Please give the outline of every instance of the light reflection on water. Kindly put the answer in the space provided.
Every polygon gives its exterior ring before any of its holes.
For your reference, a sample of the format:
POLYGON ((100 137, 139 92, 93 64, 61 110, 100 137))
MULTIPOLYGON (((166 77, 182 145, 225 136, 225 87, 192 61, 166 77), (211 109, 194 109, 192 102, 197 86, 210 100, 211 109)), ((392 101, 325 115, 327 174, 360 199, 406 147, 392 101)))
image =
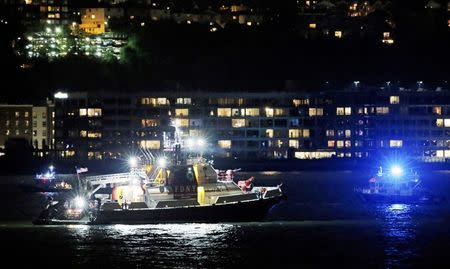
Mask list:
POLYGON ((416 206, 407 204, 387 204, 377 206, 377 212, 379 219, 381 222, 381 230, 384 241, 385 263, 385 268, 392 268, 400 265, 404 266, 412 263, 412 261, 417 257, 418 249, 417 251, 416 235, 417 225, 413 218, 413 213, 415 212, 416 206))
POLYGON ((118 267, 127 263, 132 263, 138 265, 178 268, 205 266, 211 262, 210 257, 218 257, 228 259, 232 259, 231 255, 227 253, 226 249, 234 244, 233 235, 240 225, 224 224, 157 224, 153 225, 119 225, 66 227, 73 233, 73 238, 77 243, 73 245, 78 265, 89 264, 97 264, 95 258, 108 256, 108 263, 118 267))

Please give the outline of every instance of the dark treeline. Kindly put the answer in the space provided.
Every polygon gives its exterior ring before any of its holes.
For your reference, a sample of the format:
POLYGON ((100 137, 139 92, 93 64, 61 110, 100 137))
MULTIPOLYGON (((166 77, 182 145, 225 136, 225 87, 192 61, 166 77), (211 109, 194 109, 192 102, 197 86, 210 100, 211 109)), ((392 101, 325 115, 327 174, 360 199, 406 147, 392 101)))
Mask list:
MULTIPOLYGON (((0 36, 3 70, 1 76, 3 87, 0 102, 33 102, 50 95, 58 89, 87 90, 145 90, 154 88, 219 89, 282 89, 286 80, 297 80, 299 89, 316 90, 325 87, 343 87, 356 80, 367 85, 378 85, 384 81, 401 81, 407 84, 419 81, 440 83, 450 79, 449 65, 450 29, 445 22, 445 14, 420 8, 418 4, 400 5, 400 1, 394 1, 389 11, 395 19, 394 37, 396 42, 391 46, 381 43, 381 38, 351 36, 340 39, 326 38, 305 38, 296 28, 281 24, 270 24, 258 27, 230 26, 212 33, 209 25, 191 25, 168 22, 149 23, 147 27, 117 27, 129 34, 129 45, 124 49, 121 61, 106 62, 84 57, 71 57, 51 62, 42 60, 33 63, 33 69, 18 68, 25 60, 15 56, 11 47, 11 41, 21 29, 13 20, 7 25, 0 25, 4 34, 0 36)), ((366 20, 377 20, 380 14, 372 14, 366 20)))

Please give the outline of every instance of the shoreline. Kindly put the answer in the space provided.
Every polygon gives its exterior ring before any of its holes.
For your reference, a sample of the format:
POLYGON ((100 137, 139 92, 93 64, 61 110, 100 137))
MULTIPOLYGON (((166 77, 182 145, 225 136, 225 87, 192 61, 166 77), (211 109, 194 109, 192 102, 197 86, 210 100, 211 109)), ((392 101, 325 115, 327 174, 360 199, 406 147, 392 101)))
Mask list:
MULTIPOLYGON (((215 159, 213 165, 216 169, 224 170, 240 168, 242 172, 291 172, 314 171, 354 171, 372 173, 381 165, 385 168, 389 162, 382 164, 380 160, 360 159, 362 160, 334 159, 304 160, 294 159, 257 160, 215 159)), ((22 176, 34 175, 46 170, 50 164, 56 167, 56 173, 61 174, 71 174, 76 175, 75 167, 87 167, 89 170, 88 174, 103 174, 128 172, 129 168, 126 160, 95 160, 85 161, 63 160, 35 159, 25 163, 15 160, 6 160, 0 160, 0 176, 22 176)), ((450 171, 450 162, 435 163, 413 162, 404 162, 405 169, 413 168, 419 172, 436 171, 450 171)))

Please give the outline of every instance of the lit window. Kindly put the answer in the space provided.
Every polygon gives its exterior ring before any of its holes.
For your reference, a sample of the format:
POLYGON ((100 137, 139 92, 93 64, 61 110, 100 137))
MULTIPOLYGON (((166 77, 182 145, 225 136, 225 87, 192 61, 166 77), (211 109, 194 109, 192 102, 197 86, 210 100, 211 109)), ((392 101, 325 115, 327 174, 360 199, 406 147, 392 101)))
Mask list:
POLYGON ((167 98, 157 98, 157 104, 160 105, 169 105, 169 102, 167 98))
MULTIPOLYGON (((383 32, 383 38, 386 39, 390 38, 390 32, 383 32)), ((393 104, 392 101, 391 104, 393 104)))
POLYGON ((102 159, 103 156, 102 155, 100 152, 93 152, 89 151, 87 155, 88 157, 88 159, 98 159, 98 160, 102 159))
POLYGON ((309 99, 293 99, 293 103, 295 107, 297 107, 301 105, 309 105, 309 99))
POLYGON ((275 143, 278 148, 279 148, 283 147, 283 143, 284 144, 282 140, 279 139, 275 141, 277 142, 275 143))
POLYGON ((344 107, 337 107, 336 110, 336 115, 344 115, 345 111, 344 107))
POLYGON ((351 141, 349 140, 345 140, 345 146, 346 148, 350 148, 352 145, 351 141))
POLYGON ((95 19, 96 16, 93 14, 91 15, 91 19, 95 19))
POLYGON ((141 121, 141 125, 143 128, 148 127, 154 127, 158 126, 158 121, 154 119, 142 119, 141 121))
POLYGON ((344 110, 345 114, 346 115, 351 115, 351 107, 345 107, 345 112, 344 110))
POLYGON ((442 108, 440 106, 437 106, 433 107, 433 111, 432 109, 433 114, 440 115, 442 115, 442 108))
POLYGON ((323 114, 323 108, 309 108, 309 116, 322 116, 323 114))
POLYGON ((345 137, 348 137, 346 138, 351 137, 351 130, 345 130, 345 137))
POLYGON ((86 116, 87 114, 87 109, 79 109, 79 116, 86 116))
POLYGON ((169 105, 170 103, 168 99, 166 98, 142 98, 141 100, 141 104, 146 105, 154 106, 161 105, 169 105))
POLYGON ((189 119, 180 119, 178 118, 174 120, 175 122, 175 126, 180 127, 188 127, 189 125, 189 119))
POLYGON ((160 140, 144 140, 140 141, 140 147, 146 149, 160 149, 160 140))
POLYGON ((436 119, 436 126, 439 127, 443 127, 444 125, 444 123, 443 119, 436 119))
POLYGON ((443 153, 444 153, 444 157, 446 158, 450 158, 450 150, 444 150, 443 153))
POLYGON ((343 148, 344 146, 344 141, 340 140, 339 140, 337 141, 336 142, 337 148, 343 148))
POLYGON ((393 148, 398 148, 402 147, 402 140, 390 140, 390 147, 393 148))
POLYGON ((178 116, 182 117, 184 116, 188 116, 189 114, 189 109, 175 109, 175 115, 178 116))
POLYGON ((342 31, 335 31, 334 34, 336 38, 342 38, 342 31))
POLYGON ((450 127, 450 119, 444 119, 444 126, 446 127, 450 127))
POLYGON ((68 150, 64 151, 64 156, 66 157, 70 157, 75 156, 75 151, 71 150, 68 150))
POLYGON ((20 116, 20 112, 15 111, 17 112, 15 112, 15 117, 19 117, 20 116))
POLYGON ((102 109, 98 108, 88 108, 87 111, 87 116, 90 117, 95 117, 102 116, 102 109))
POLYGON ((327 144, 329 148, 334 148, 335 146, 335 141, 333 140, 328 140, 328 143, 327 144))
POLYGON ((245 119, 232 119, 232 127, 234 128, 238 128, 245 127, 246 123, 245 119))
POLYGON ((265 108, 266 116, 267 117, 273 117, 274 115, 274 109, 272 108, 265 108))
POLYGON ((231 140, 218 140, 218 146, 221 148, 226 149, 230 149, 231 147, 231 140))
POLYGON ((245 109, 245 115, 248 116, 259 116, 259 108, 249 108, 245 109))
POLYGON ((305 138, 309 138, 310 136, 310 130, 308 129, 304 129, 303 132, 303 137, 305 138))
POLYGON ((400 99, 399 96, 390 96, 390 104, 398 104, 400 103, 400 99))
POLYGON ((190 105, 191 103, 191 98, 177 98, 177 102, 175 103, 180 104, 190 105))
POLYGON ((25 112, 24 113, 24 117, 29 117, 29 112, 27 111, 25 112))
POLYGON ((81 130, 80 133, 80 137, 86 137, 87 135, 87 131, 85 130, 81 130))
POLYGON ((289 138, 299 138, 302 134, 302 130, 296 129, 289 129, 289 138))
POLYGON ((294 148, 299 148, 299 141, 297 140, 289 140, 289 147, 294 148))
POLYGON ((334 130, 326 130, 326 136, 331 137, 329 136, 334 136, 334 130))
POLYGON ((231 117, 231 108, 218 108, 217 111, 217 116, 220 117, 231 117))
POLYGON ((310 29, 316 29, 316 23, 310 23, 309 26, 310 29))
POLYGON ((88 132, 87 137, 90 138, 100 138, 102 137, 102 133, 100 132, 88 132))
POLYGON ((389 114, 389 107, 376 107, 376 113, 379 114, 389 114))
POLYGON ((274 131, 272 130, 274 129, 266 129, 266 137, 271 138, 273 138, 274 131))

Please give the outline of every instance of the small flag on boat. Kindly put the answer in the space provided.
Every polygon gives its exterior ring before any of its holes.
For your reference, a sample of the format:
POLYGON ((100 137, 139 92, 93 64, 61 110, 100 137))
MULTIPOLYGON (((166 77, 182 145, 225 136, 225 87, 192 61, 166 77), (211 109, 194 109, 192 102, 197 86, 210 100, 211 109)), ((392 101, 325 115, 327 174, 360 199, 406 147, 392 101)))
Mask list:
POLYGON ((84 168, 83 167, 79 168, 76 168, 76 170, 78 174, 81 173, 88 172, 88 168, 84 168))

